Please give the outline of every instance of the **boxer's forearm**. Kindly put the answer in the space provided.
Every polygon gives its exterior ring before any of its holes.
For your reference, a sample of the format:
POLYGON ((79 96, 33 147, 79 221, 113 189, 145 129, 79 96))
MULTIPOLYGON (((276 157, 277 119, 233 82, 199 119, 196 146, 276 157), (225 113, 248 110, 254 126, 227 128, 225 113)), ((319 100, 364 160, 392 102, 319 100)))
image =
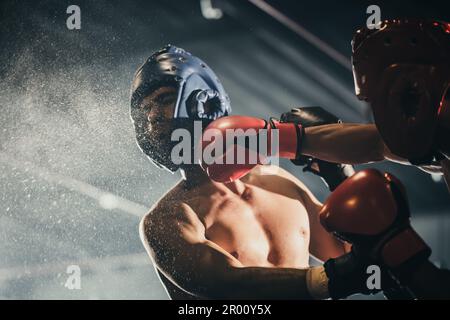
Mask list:
POLYGON ((445 269, 439 269, 430 262, 428 261, 423 264, 414 272, 411 284, 409 286, 418 299, 450 299, 450 271, 445 269))
POLYGON ((308 290, 307 279, 309 269, 279 268, 248 267, 242 268, 232 268, 226 275, 222 276, 206 294, 208 298, 229 299, 313 299, 308 290))
POLYGON ((375 126, 371 124, 332 124, 305 128, 305 134, 301 148, 303 154, 331 162, 339 163, 354 164, 366 163, 376 161, 380 161, 385 159, 385 151, 384 144, 375 126))

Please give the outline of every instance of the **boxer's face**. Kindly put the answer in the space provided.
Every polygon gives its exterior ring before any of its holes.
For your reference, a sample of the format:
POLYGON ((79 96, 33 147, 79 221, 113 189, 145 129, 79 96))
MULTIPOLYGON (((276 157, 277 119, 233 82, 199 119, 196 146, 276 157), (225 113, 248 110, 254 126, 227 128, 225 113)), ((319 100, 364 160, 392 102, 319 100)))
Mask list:
POLYGON ((138 108, 132 110, 132 116, 133 117, 137 140, 143 151, 153 160, 157 163, 162 164, 172 171, 176 170, 170 159, 172 144, 171 137, 173 129, 173 115, 177 97, 178 90, 172 87, 164 86, 153 91, 145 97, 138 108))
MULTIPOLYGON (((190 121, 189 118, 175 119, 173 117, 178 96, 178 88, 167 86, 163 86, 153 91, 142 100, 139 108, 133 109, 131 114, 134 121, 137 141, 143 152, 155 162, 167 168, 171 171, 175 171, 179 166, 172 162, 172 150, 177 142, 172 141, 172 134, 175 129, 184 129, 192 133, 195 125, 194 120, 190 121)), ((196 147, 196 142, 191 140, 191 148, 196 147)), ((205 104, 204 108, 207 112, 210 106, 209 104, 205 104)), ((194 139, 195 135, 192 134, 190 139, 194 139)), ((191 155, 195 154, 192 148, 191 155)))
POLYGON ((152 140, 161 138, 171 134, 171 122, 177 97, 177 90, 172 87, 165 86, 157 89, 143 99, 139 108, 136 112, 133 117, 135 120, 135 125, 138 125, 142 131, 148 138, 152 138, 152 140))

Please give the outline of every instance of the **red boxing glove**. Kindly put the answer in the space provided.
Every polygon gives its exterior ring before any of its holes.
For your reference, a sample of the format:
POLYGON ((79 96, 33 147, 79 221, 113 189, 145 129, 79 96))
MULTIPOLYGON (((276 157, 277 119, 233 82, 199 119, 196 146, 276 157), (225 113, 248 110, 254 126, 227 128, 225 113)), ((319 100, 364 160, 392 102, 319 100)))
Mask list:
POLYGON ((430 249, 410 225, 410 214, 405 191, 403 186, 398 179, 388 173, 383 174, 374 169, 368 169, 359 172, 346 180, 329 196, 319 214, 322 225, 330 232, 362 249, 375 261, 389 268, 397 278, 402 280, 404 285, 408 283, 412 269, 427 259, 431 253, 430 249))
POLYGON ((203 134, 201 147, 202 149, 202 156, 201 165, 211 179, 220 182, 231 182, 242 177, 258 164, 267 164, 269 157, 279 157, 291 159, 295 159, 297 155, 302 133, 302 129, 301 125, 290 123, 281 123, 277 120, 271 119, 269 122, 262 119, 246 116, 240 116, 236 115, 219 118, 208 125, 203 134))

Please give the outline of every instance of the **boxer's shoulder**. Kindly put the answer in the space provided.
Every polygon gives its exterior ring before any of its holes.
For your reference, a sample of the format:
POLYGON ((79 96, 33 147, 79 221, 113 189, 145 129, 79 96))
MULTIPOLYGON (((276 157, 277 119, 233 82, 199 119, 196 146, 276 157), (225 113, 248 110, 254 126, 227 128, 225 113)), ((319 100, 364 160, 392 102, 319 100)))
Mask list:
POLYGON ((143 218, 144 224, 153 224, 157 223, 159 224, 171 221, 175 218, 182 219, 187 213, 192 211, 192 210, 187 203, 186 198, 190 196, 181 189, 183 189, 179 184, 166 193, 153 204, 147 213, 143 218))
POLYGON ((148 217, 154 219, 163 218, 167 220, 167 218, 181 218, 187 214, 193 211, 191 207, 183 200, 169 199, 162 198, 153 206, 147 214, 148 217))
MULTIPOLYGON (((181 228, 192 227, 196 230, 203 230, 203 226, 192 208, 184 202, 180 201, 161 199, 150 210, 142 219, 140 225, 140 232, 143 238, 147 240, 148 243, 152 243, 151 239, 170 239, 181 228)), ((155 241, 158 245, 159 240, 155 241)))

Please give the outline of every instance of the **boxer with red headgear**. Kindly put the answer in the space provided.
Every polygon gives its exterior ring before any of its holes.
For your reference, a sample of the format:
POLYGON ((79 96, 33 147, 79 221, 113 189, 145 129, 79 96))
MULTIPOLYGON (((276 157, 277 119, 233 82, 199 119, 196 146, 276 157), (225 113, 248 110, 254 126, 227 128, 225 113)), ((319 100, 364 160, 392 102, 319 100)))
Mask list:
MULTIPOLYGON (((384 22, 379 30, 360 29, 352 40, 353 52, 352 60, 356 94, 359 98, 369 102, 373 112, 376 125, 338 124, 306 127, 301 144, 301 152, 306 155, 330 161, 356 164, 386 159, 407 164, 412 163, 429 172, 434 173, 442 172, 450 189, 450 163, 449 159, 450 141, 450 49, 450 24, 432 21, 394 20, 384 22)), ((412 241, 402 240, 388 241, 389 245, 378 245, 378 261, 396 272, 402 283, 407 284, 412 288, 415 295, 421 298, 449 298, 450 271, 438 269, 428 261, 421 260, 408 268, 393 268, 386 256, 382 256, 384 246, 392 253, 398 255, 408 253, 411 249, 423 247, 423 243, 414 232, 409 231, 405 233, 412 241)), ((366 222, 376 217, 371 217, 366 194, 364 199, 356 195, 362 190, 373 188, 375 179, 366 179, 365 184, 357 186, 354 182, 364 180, 357 175, 346 182, 328 200, 322 212, 323 221, 330 231, 342 231, 348 227, 346 219, 341 220, 346 214, 359 212, 366 222), (349 197, 353 199, 361 198, 359 202, 359 210, 347 207, 349 197), (330 216, 341 217, 336 220, 344 223, 339 227, 327 220, 330 216), (329 212, 339 212, 343 214, 333 215, 329 212)), ((386 196, 373 200, 378 211, 386 204, 386 196)), ((294 110, 285 114, 284 117, 302 120, 303 116, 294 110)), ((369 251, 361 237, 350 239, 359 247, 365 247, 364 253, 369 251)))
MULTIPOLYGON (((370 105, 374 116, 375 124, 332 124, 306 127, 301 144, 303 155, 337 163, 359 164, 376 161, 389 160, 406 164, 413 164, 428 172, 436 174, 443 173, 449 188, 450 150, 450 91, 450 28, 448 23, 433 21, 403 20, 391 20, 383 22, 380 29, 372 29, 363 28, 358 30, 352 42, 353 55, 352 60, 355 85, 355 91, 359 99, 366 100, 370 105)), ((302 118, 298 113, 288 112, 283 117, 290 118, 302 118)))
POLYGON ((368 101, 372 108, 376 125, 386 144, 392 152, 419 165, 442 159, 450 150, 447 138, 450 134, 449 128, 446 117, 448 106, 445 102, 445 96, 450 84, 450 24, 445 22, 412 20, 387 20, 382 23, 379 30, 364 28, 357 31, 352 42, 352 60, 356 94, 358 98, 368 101))

